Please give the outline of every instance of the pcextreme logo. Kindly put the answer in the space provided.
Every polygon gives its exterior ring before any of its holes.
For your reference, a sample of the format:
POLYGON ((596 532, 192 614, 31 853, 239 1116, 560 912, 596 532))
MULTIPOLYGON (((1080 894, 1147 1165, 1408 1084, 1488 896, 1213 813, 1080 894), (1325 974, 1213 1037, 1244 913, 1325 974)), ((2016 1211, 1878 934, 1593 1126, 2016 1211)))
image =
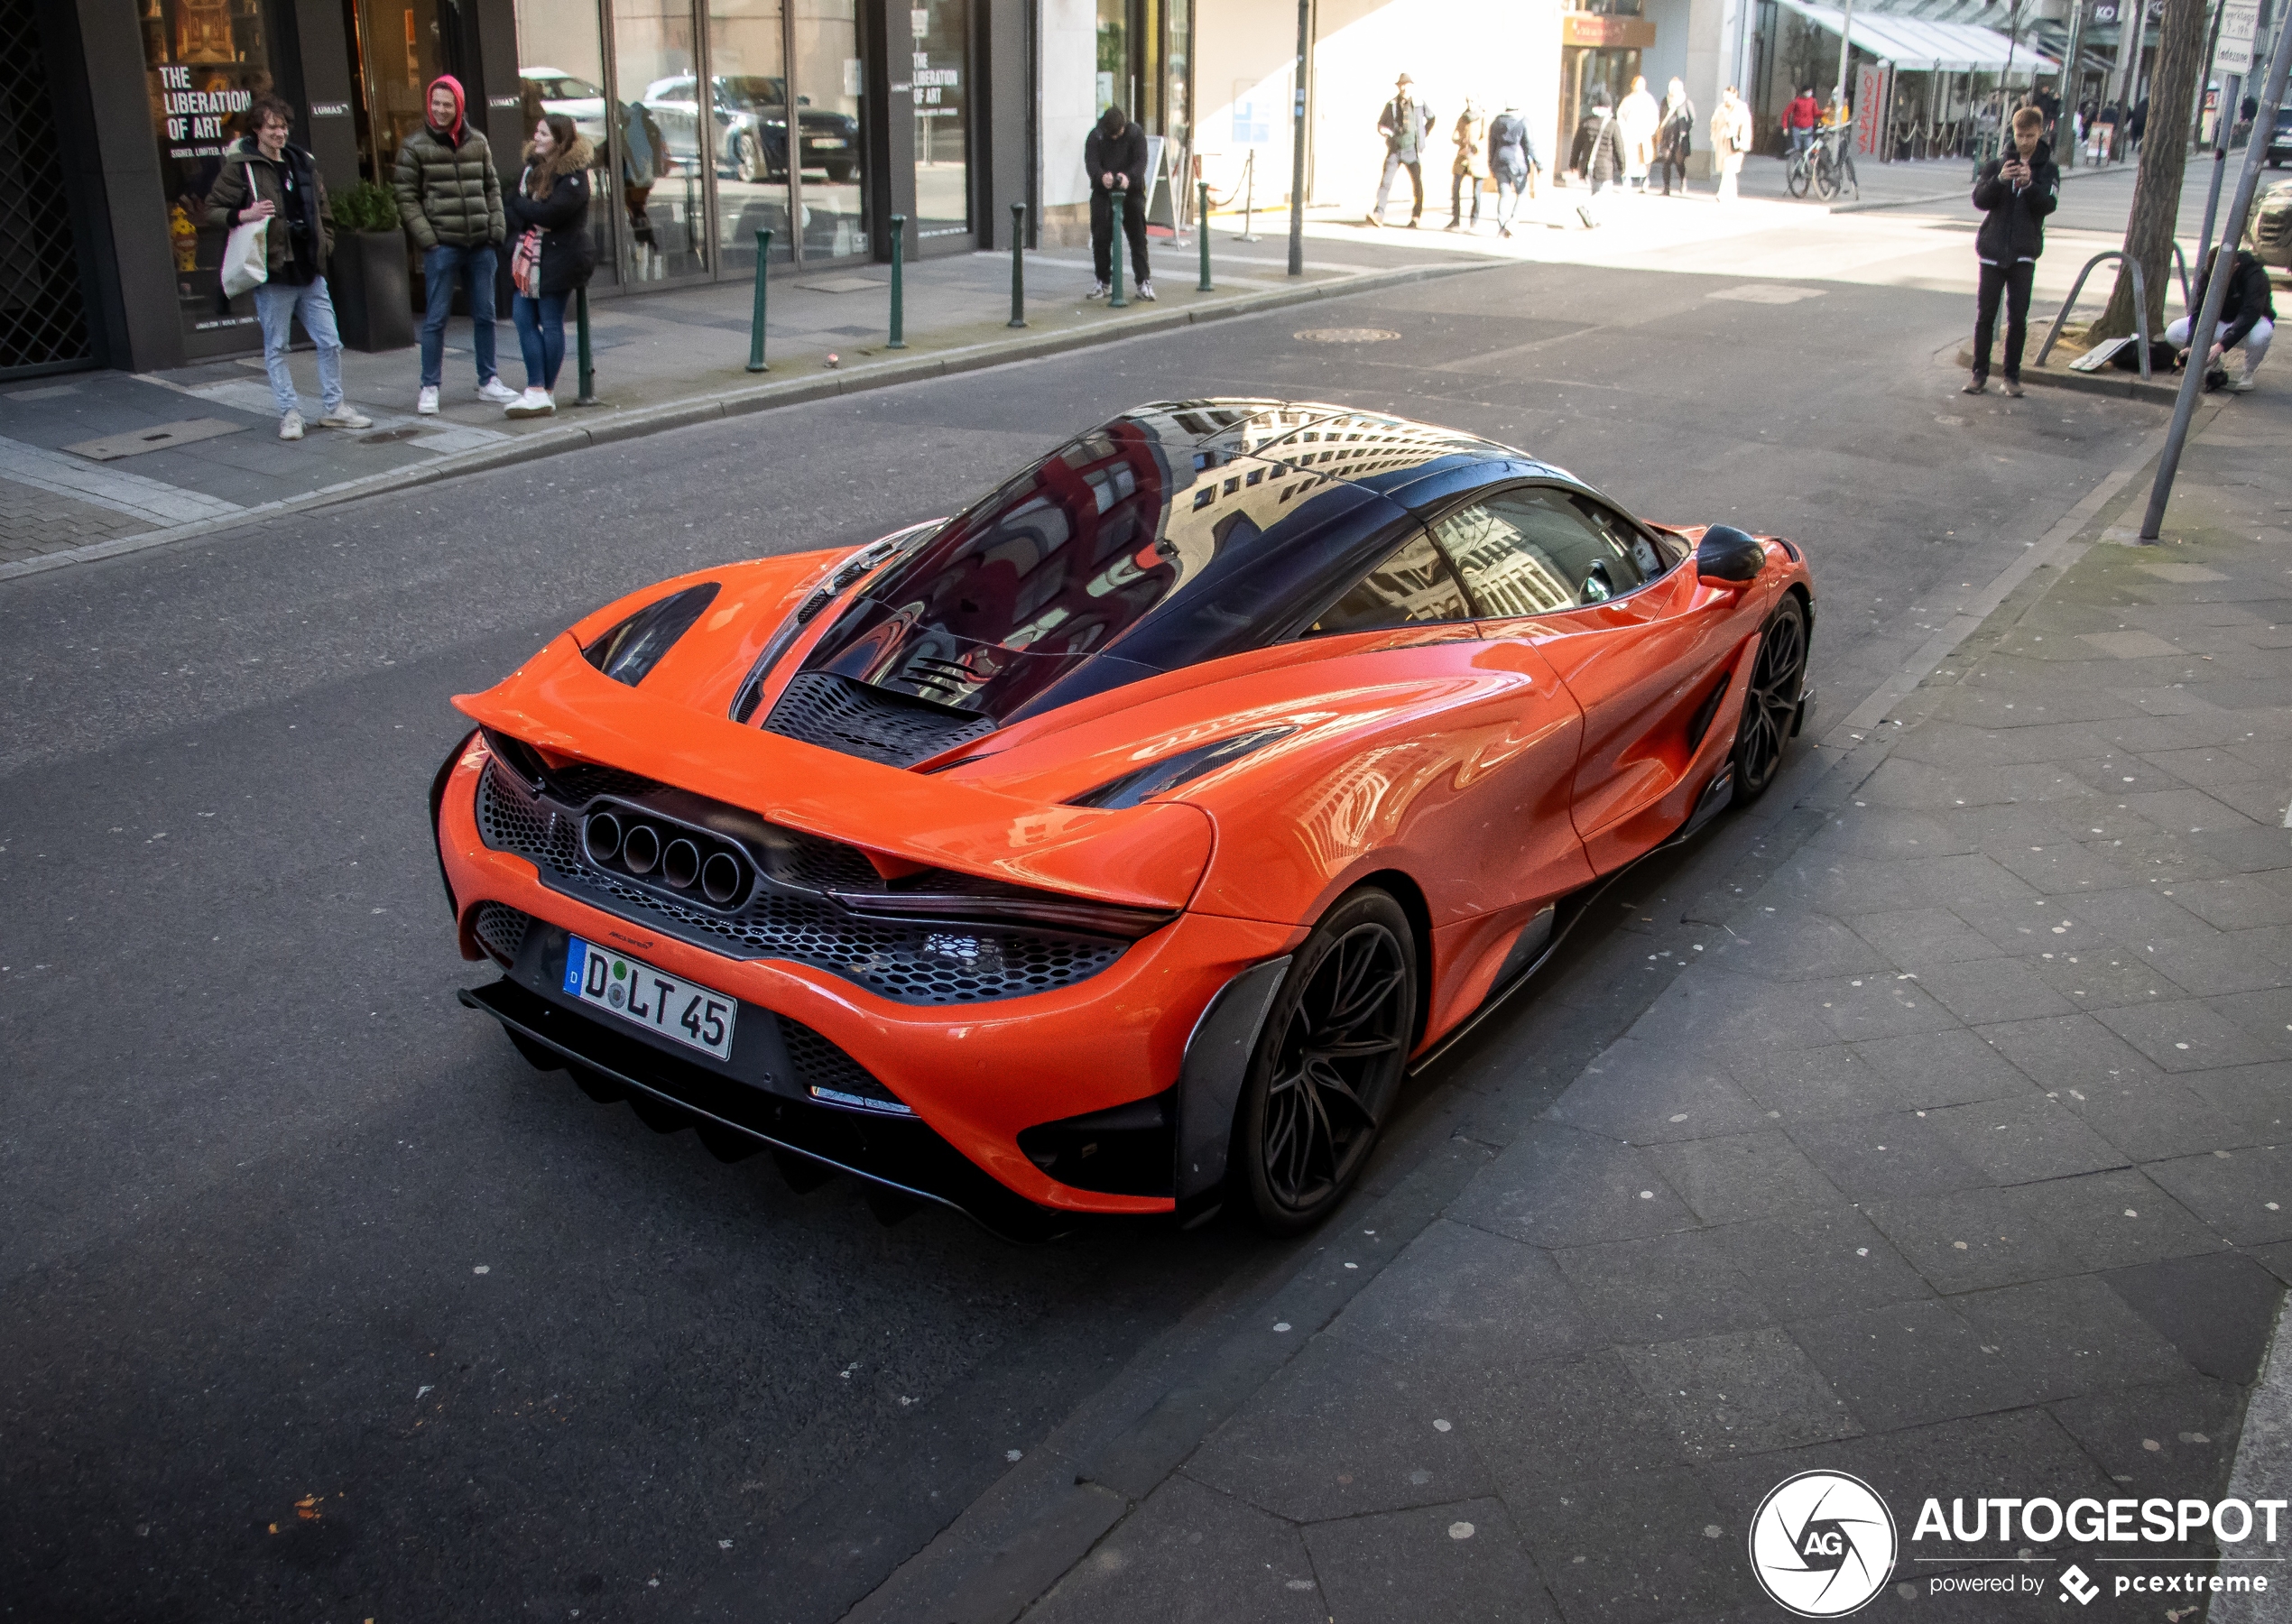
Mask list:
POLYGON ((1751 1518, 1749 1544, 1752 1571, 1770 1598, 1794 1614, 1813 1619, 1840 1618, 1862 1607, 1884 1587, 1896 1564, 1899 1536, 1891 1512, 1878 1494, 1862 1480, 1844 1473, 1811 1470, 1786 1480, 1769 1493, 1751 1518))

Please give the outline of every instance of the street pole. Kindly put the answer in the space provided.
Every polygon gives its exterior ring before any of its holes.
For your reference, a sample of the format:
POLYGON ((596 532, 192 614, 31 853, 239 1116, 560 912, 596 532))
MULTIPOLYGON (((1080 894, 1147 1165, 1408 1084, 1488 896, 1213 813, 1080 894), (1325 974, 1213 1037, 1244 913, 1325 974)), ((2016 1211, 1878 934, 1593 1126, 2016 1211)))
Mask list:
MULTIPOLYGON (((2142 541, 2157 540, 2208 362, 2209 353, 2230 279, 2231 256, 2224 254, 2222 273, 2210 276, 2200 312, 2192 322, 2189 357, 2177 396, 2175 411, 2140 532, 2142 541)), ((2257 188, 2258 177, 2269 141, 2260 133, 2272 130, 2292 62, 2292 26, 2278 27, 2251 140, 2248 143, 2235 197, 2222 235, 2224 248, 2239 241, 2257 188)))
MULTIPOLYGON (((2197 273, 2201 276, 2211 247, 2229 146, 2230 121, 2216 116, 2216 144, 2196 261, 2197 273)), ((2233 74, 2223 78, 2223 111, 2234 106, 2241 97, 2244 75, 2233 74)), ((2208 56, 2205 77, 2210 78, 2210 60, 2208 56)))
POLYGON ((1304 273, 1303 233, 1304 190, 1306 183, 1307 78, 1311 23, 1311 0, 1298 0, 1297 44, 1294 68, 1292 183, 1287 274, 1295 278, 1304 273))
POLYGON ((2203 60, 2204 63, 2190 134, 2191 140, 2201 139, 2201 125, 2204 110, 2204 90, 2209 88, 2215 61, 2226 0, 2216 0, 2203 60))
POLYGON ((1853 0, 1844 0, 1838 67, 1835 83, 1835 97, 1842 108, 1846 105, 1847 99, 1851 51, 1851 30, 1853 14, 1853 0))
MULTIPOLYGON (((2066 149, 2068 161, 2062 168, 2075 168, 2080 143, 2076 139, 2076 113, 2081 102, 2081 77, 2079 64, 2082 27, 2088 0, 2074 0, 2059 87, 2059 93, 2071 137, 2066 149)), ((2055 143, 2057 159, 2062 148, 2059 134, 2061 121, 2057 119, 2055 143)))

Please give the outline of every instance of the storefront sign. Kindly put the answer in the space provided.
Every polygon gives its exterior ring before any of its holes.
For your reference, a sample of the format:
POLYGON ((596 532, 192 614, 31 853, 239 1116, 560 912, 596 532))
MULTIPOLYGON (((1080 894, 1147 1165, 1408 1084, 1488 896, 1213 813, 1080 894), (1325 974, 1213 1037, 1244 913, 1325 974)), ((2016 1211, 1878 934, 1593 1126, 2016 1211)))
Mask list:
POLYGON ((348 102, 313 102, 310 106, 310 115, 314 117, 347 117, 351 115, 351 107, 348 102))
POLYGON ((1861 64, 1856 69, 1856 85, 1853 106, 1855 155, 1867 157, 1878 155, 1881 152, 1888 71, 1882 65, 1861 64))
POLYGON ((1644 18, 1570 11, 1562 14, 1563 46, 1601 49, 1650 49, 1656 43, 1656 27, 1654 22, 1644 18))

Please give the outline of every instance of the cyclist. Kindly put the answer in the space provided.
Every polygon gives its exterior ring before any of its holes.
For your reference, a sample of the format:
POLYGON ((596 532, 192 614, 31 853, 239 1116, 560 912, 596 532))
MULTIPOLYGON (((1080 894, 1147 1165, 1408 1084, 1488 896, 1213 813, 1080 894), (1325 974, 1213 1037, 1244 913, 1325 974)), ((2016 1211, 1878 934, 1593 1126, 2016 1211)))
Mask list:
POLYGON ((1981 265, 1972 375, 1963 392, 1979 394, 1985 392, 2001 296, 2005 300, 2007 321, 2003 374, 2006 393, 2016 398, 2023 394, 2019 375, 2036 260, 2043 253, 2043 221, 2057 206, 2059 177, 2049 145, 2043 138, 2044 113, 2036 107, 2023 107, 2012 116, 2012 149, 1983 166, 1971 200, 1986 213, 1975 243, 1981 265))

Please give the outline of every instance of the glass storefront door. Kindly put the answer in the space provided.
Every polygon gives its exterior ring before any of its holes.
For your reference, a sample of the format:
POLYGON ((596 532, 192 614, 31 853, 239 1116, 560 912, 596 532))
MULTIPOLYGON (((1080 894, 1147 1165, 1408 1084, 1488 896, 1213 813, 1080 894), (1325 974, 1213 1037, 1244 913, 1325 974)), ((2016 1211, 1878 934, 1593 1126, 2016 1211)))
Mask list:
POLYGON ((786 263, 795 252, 790 229, 789 86, 785 60, 785 15, 781 0, 710 0, 707 65, 712 87, 710 117, 705 122, 711 139, 719 226, 719 264, 724 274, 753 273, 757 230, 771 230, 772 261, 786 263))
POLYGON ((218 270, 227 230, 205 225, 206 196, 221 172, 223 153, 242 132, 242 116, 255 96, 273 88, 270 34, 260 0, 145 0, 141 17, 146 78, 176 272, 177 298, 188 355, 195 358, 246 348, 256 332, 251 293, 218 309, 218 270))
POLYGON ((864 194, 865 180, 861 118, 864 81, 855 0, 791 0, 793 82, 800 125, 800 152, 796 195, 802 223, 803 254, 809 261, 867 254, 870 251, 864 194))
POLYGON ((966 58, 968 0, 925 0, 915 10, 913 81, 916 213, 920 236, 926 238, 959 235, 971 230, 967 156, 969 131, 966 58))
MULTIPOLYGON (((521 130, 524 140, 545 114, 568 115, 592 148, 590 233, 598 255, 590 285, 613 282, 618 274, 614 252, 614 211, 620 207, 610 170, 611 151, 604 86, 605 72, 599 16, 595 0, 515 0, 518 41, 534 55, 521 51, 519 76, 522 107, 521 130)), ((512 154, 502 154, 504 187, 517 185, 520 171, 512 154)))
POLYGON ((714 119, 705 114, 690 0, 611 0, 615 97, 609 120, 617 152, 614 166, 624 214, 619 236, 623 282, 632 284, 702 278, 711 275, 715 255, 707 219, 714 119))

